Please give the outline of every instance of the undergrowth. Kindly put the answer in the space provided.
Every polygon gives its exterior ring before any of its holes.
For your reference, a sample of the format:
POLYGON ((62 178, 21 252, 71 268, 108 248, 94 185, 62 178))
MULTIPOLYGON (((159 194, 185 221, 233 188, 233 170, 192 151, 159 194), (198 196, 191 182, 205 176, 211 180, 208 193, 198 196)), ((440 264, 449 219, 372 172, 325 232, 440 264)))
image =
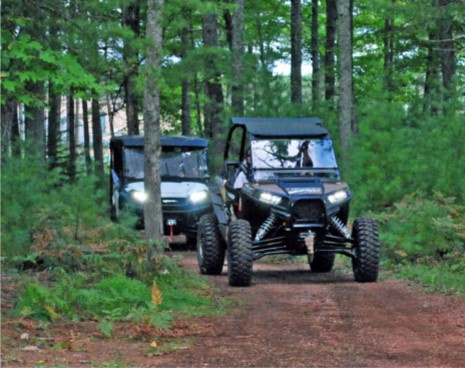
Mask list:
POLYGON ((102 187, 101 181, 92 176, 82 175, 80 179, 73 182, 66 180, 58 170, 45 173, 39 162, 33 158, 23 159, 11 159, 2 168, 2 198, 1 219, 2 231, 1 254, 2 272, 25 280, 14 309, 9 311, 10 318, 35 319, 47 324, 59 320, 83 321, 98 320, 101 333, 110 338, 118 320, 153 325, 161 329, 168 329, 177 317, 194 317, 224 313, 228 303, 216 297, 215 292, 205 279, 184 270, 178 265, 178 260, 164 253, 165 244, 161 242, 149 244, 134 227, 135 218, 129 214, 116 224, 109 219, 108 193, 102 187), (149 268, 147 258, 149 253, 152 261, 149 268))
POLYGON ((465 206, 452 197, 446 197, 436 192, 431 195, 419 192, 407 196, 382 213, 375 216, 380 224, 380 237, 382 245, 382 254, 383 266, 394 271, 398 276, 419 282, 430 286, 434 289, 450 292, 465 293, 465 206))

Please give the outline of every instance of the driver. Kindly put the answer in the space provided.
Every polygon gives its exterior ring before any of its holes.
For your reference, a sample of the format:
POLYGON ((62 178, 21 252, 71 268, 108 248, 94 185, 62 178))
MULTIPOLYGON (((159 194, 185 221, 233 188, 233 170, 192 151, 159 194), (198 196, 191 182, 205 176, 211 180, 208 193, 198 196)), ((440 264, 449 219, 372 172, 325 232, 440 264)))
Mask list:
POLYGON ((240 164, 238 173, 237 173, 233 186, 234 189, 241 189, 244 184, 248 182, 249 182, 249 178, 251 166, 251 152, 250 147, 246 152, 246 157, 244 161, 240 164))
POLYGON ((299 167, 313 167, 313 162, 309 154, 308 149, 309 143, 310 142, 306 141, 302 144, 301 150, 300 148, 301 155, 299 165, 299 167))

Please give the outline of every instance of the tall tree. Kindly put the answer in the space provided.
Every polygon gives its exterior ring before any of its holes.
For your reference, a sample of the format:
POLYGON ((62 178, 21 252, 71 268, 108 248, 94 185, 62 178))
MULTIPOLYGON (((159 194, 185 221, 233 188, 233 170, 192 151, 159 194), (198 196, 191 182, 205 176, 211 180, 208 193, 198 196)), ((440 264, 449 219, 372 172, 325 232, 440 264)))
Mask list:
MULTIPOLYGON (((144 219, 146 235, 147 239, 153 241, 161 239, 163 234, 163 223, 161 199, 161 180, 160 176, 161 148, 160 138, 161 134, 160 117, 160 84, 161 72, 162 28, 161 20, 164 3, 164 0, 148 0, 147 23, 146 35, 147 41, 144 94, 144 134, 145 138, 144 149, 144 183, 148 198, 145 204, 144 211, 144 219)), ((149 251, 148 256, 149 266, 151 266, 151 254, 149 251)))
MULTIPOLYGON (((190 68, 187 61, 191 47, 191 39, 190 35, 191 31, 190 21, 184 28, 181 35, 182 47, 181 55, 183 62, 182 78, 181 87, 182 91, 181 102, 181 129, 183 135, 191 135, 191 120, 190 97, 191 86, 190 79, 190 68)), ((184 10, 187 12, 190 12, 189 8, 184 10)))
POLYGON ((436 31, 430 29, 428 37, 428 54, 426 58, 426 70, 424 90, 423 112, 426 113, 430 112, 434 115, 436 115, 438 111, 437 104, 439 97, 439 65, 439 54, 437 46, 438 35, 436 31))
POLYGON ((336 31, 337 13, 336 0, 326 0, 326 31, 325 54, 324 60, 325 92, 325 100, 333 100, 335 93, 335 51, 336 31))
POLYGON ((17 102, 12 96, 8 96, 10 97, 1 105, 1 115, 0 119, 1 125, 1 155, 2 161, 6 161, 11 153, 12 146, 11 148, 13 133, 13 126, 14 116, 17 115, 17 102))
MULTIPOLYGON (((45 113, 43 105, 25 105, 25 132, 28 152, 33 152, 38 154, 41 162, 45 163, 46 154, 45 149, 45 140, 46 136, 45 131, 45 113)), ((29 93, 34 95, 45 103, 45 89, 44 82, 28 82, 26 88, 29 93)))
POLYGON ((90 145, 89 122, 89 118, 87 101, 86 100, 82 100, 83 121, 83 125, 84 147, 84 155, 85 159, 86 171, 88 175, 92 173, 91 166, 90 145))
POLYGON ((93 142, 94 160, 94 174, 98 176, 102 182, 103 181, 104 175, 103 150, 103 142, 101 121, 99 97, 97 93, 93 95, 91 104, 92 124, 93 142))
MULTIPOLYGON (((386 89, 389 93, 393 93, 393 74, 394 52, 394 19, 391 12, 388 13, 385 19, 384 30, 384 63, 385 85, 386 89)), ((392 0, 393 3, 396 0, 392 0)))
MULTIPOLYGON (((29 80, 26 84, 26 90, 37 99, 35 102, 25 104, 25 129, 27 146, 29 152, 37 153, 41 162, 45 164, 46 158, 45 112, 44 108, 46 101, 45 81, 41 78, 37 78, 40 80, 29 80)), ((44 42, 45 34, 44 25, 37 21, 44 17, 44 11, 39 7, 27 4, 25 15, 35 21, 29 24, 28 30, 32 39, 37 41, 41 46, 44 42)))
POLYGON ((352 136, 356 132, 355 119, 352 74, 353 70, 352 61, 351 19, 350 10, 350 4, 345 0, 337 0, 338 24, 339 56, 339 119, 339 127, 341 147, 343 152, 343 157, 347 158, 347 153, 352 136))
POLYGON ((441 57, 441 68, 442 72, 443 86, 446 90, 450 89, 453 80, 455 76, 456 70, 455 53, 452 28, 452 18, 450 14, 450 7, 453 5, 454 1, 450 0, 439 0, 439 4, 441 13, 440 25, 441 33, 440 37, 441 57))
POLYGON ((74 102, 73 93, 73 89, 71 89, 68 94, 67 99, 67 129, 68 147, 69 151, 68 160, 67 170, 69 178, 72 182, 75 178, 76 172, 76 159, 77 155, 76 146, 76 118, 74 102))
POLYGON ((135 135, 139 134, 139 118, 138 114, 139 110, 138 101, 136 90, 136 80, 138 73, 138 68, 139 62, 137 49, 134 45, 134 40, 140 37, 140 5, 138 1, 131 1, 128 5, 124 7, 122 15, 123 17, 123 23, 132 33, 131 37, 127 37, 124 42, 123 55, 126 71, 124 81, 126 111, 128 134, 131 135, 135 135))
POLYGON ((221 74, 217 66, 217 59, 215 51, 218 47, 218 23, 216 13, 211 13, 204 16, 202 22, 203 26, 203 30, 202 34, 204 46, 206 47, 206 52, 204 69, 204 73, 206 93, 206 99, 204 107, 204 127, 207 137, 212 138, 217 138, 213 143, 213 152, 216 157, 220 157, 223 152, 223 142, 218 138, 222 136, 222 121, 224 97, 220 80, 221 74))
MULTIPOLYGON (((52 80, 49 80, 48 99, 49 108, 48 119, 47 149, 49 167, 52 169, 56 167, 58 158, 58 144, 60 140, 60 126, 61 104, 61 91, 52 80)), ((60 50, 61 46, 59 38, 59 28, 55 22, 49 22, 49 39, 51 48, 56 51, 60 50)))
POLYGON ((244 53, 244 44, 243 40, 244 28, 244 0, 235 0, 235 8, 233 18, 232 49, 232 106, 233 114, 241 116, 244 114, 244 96, 243 85, 244 75, 243 77, 244 69, 243 63, 244 53))
POLYGON ((311 7, 312 5, 312 12, 311 35, 311 46, 312 70, 312 107, 314 111, 319 107, 320 99, 320 82, 321 78, 320 73, 320 63, 319 40, 319 31, 318 33, 319 25, 318 17, 319 11, 319 0, 312 0, 311 7))
POLYGON ((291 81, 291 102, 293 103, 302 104, 302 75, 301 71, 302 67, 302 13, 301 0, 291 0, 291 73, 290 77, 291 81))

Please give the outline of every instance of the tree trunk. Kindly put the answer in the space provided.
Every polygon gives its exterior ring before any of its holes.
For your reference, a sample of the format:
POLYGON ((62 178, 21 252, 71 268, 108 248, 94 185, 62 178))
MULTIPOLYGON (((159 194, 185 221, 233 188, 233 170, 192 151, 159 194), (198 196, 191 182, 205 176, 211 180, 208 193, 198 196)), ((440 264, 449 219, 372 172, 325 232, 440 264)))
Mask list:
POLYGON ((5 103, 1 105, 1 152, 2 162, 5 162, 11 154, 13 143, 12 135, 13 129, 14 119, 14 115, 17 114, 17 105, 16 101, 10 96, 5 103))
POLYGON ((75 114, 73 94, 73 90, 71 89, 67 97, 67 118, 68 146, 69 152, 67 170, 70 181, 73 182, 75 178, 76 174, 76 149, 75 118, 75 114))
POLYGON ((58 146, 60 134, 60 124, 61 102, 61 98, 60 94, 55 91, 54 87, 52 82, 49 82, 49 103, 50 107, 48 119, 48 139, 47 143, 48 151, 48 157, 49 167, 53 169, 57 166, 58 156, 58 146))
POLYGON ((202 124, 202 116, 200 100, 201 89, 199 83, 198 73, 196 72, 195 76, 194 77, 194 86, 195 102, 196 117, 196 121, 200 136, 205 136, 205 130, 203 125, 202 124))
POLYGON ((223 14, 223 18, 225 22, 225 28, 226 40, 229 48, 232 53, 233 49, 233 18, 229 9, 227 8, 226 8, 223 14))
MULTIPOLYGON (((46 155, 45 144, 46 137, 45 130, 45 115, 44 108, 39 106, 29 106, 25 105, 25 133, 28 152, 37 153, 41 162, 45 164, 46 155)), ((45 88, 43 82, 28 82, 26 88, 28 92, 40 101, 45 102, 45 88)))
MULTIPOLYGON (((123 58, 126 68, 126 73, 124 81, 125 99, 127 122, 128 135, 137 135, 140 133, 139 128, 139 120, 138 113, 139 107, 136 89, 136 79, 138 75, 138 54, 136 49, 132 45, 132 40, 125 40, 123 51, 123 58)), ((140 6, 137 1, 134 1, 123 9, 123 24, 130 29, 131 29, 136 39, 140 37, 140 6)))
POLYGON ((82 99, 83 120, 83 124, 84 146, 84 154, 87 174, 90 175, 92 171, 91 163, 90 148, 90 140, 89 127, 88 110, 87 101, 83 100, 82 99))
POLYGON ((441 50, 441 62, 443 86, 446 91, 446 99, 448 99, 451 95, 450 91, 456 71, 455 52, 452 29, 452 19, 449 9, 453 1, 449 0, 439 0, 439 4, 442 14, 440 23, 441 31, 441 40, 440 44, 441 50))
MULTIPOLYGON (((148 41, 147 45, 146 66, 144 92, 144 134, 145 138, 144 155, 144 181, 145 189, 148 195, 148 199, 145 204, 144 213, 144 218, 146 238, 151 241, 161 240, 163 233, 163 221, 161 199, 161 180, 160 176, 161 158, 161 147, 160 138, 161 134, 160 117, 160 86, 161 72, 162 28, 161 23, 163 6, 164 4, 163 0, 148 0, 147 23, 147 27, 146 36, 148 41)), ((151 252, 147 252, 149 268, 153 267, 151 255, 151 252)))
POLYGON ((334 54, 336 35, 336 29, 337 15, 336 0, 327 0, 326 3, 326 32, 325 55, 324 61, 325 65, 324 69, 325 77, 325 101, 333 100, 335 93, 335 52, 334 54))
MULTIPOLYGON (((222 123, 223 108, 224 98, 222 88, 220 81, 221 77, 221 73, 217 70, 216 61, 216 56, 213 52, 207 51, 204 69, 206 93, 206 100, 204 108, 204 116, 205 122, 204 126, 206 135, 209 139, 214 137, 212 154, 216 157, 221 157, 223 153, 224 144, 221 138, 223 134, 222 123)), ((218 28, 217 17, 214 13, 203 16, 203 38, 204 46, 208 49, 218 47, 218 28)), ((214 163, 215 169, 219 169, 218 165, 214 163)))
POLYGON ((242 116, 244 113, 244 94, 243 81, 244 65, 243 67, 244 49, 243 37, 244 31, 244 0, 235 0, 235 9, 233 17, 232 53, 232 106, 233 114, 237 116, 242 116))
POLYGON ((110 94, 107 94, 106 97, 107 110, 108 114, 109 120, 110 133, 111 137, 114 137, 114 124, 115 106, 113 102, 112 103, 112 98, 110 94))
POLYGON ((352 70, 351 24, 350 7, 346 0, 337 0, 338 22, 339 56, 339 109, 339 122, 340 140, 345 164, 347 164, 347 154, 352 136, 356 132, 355 123, 354 102, 353 93, 352 70))
POLYGON ((311 46, 312 68, 313 69, 312 76, 312 107, 315 112, 320 106, 320 62, 319 41, 318 26, 319 28, 318 16, 319 10, 318 0, 312 0, 312 14, 311 37, 311 46))
POLYGON ((438 91, 440 83, 439 82, 439 57, 437 49, 437 44, 438 36, 436 30, 429 30, 429 37, 428 52, 426 66, 426 72, 425 79, 424 92, 423 113, 430 113, 437 116, 438 110, 439 95, 438 91))
POLYGON ((391 16, 387 16, 385 20, 384 31, 384 63, 385 85, 386 90, 390 95, 393 91, 393 70, 394 48, 394 40, 393 42, 394 34, 394 20, 391 16))
POLYGON ((103 151, 102 132, 99 97, 95 94, 92 99, 92 126, 93 140, 94 162, 94 173, 98 176, 102 183, 103 183, 104 178, 103 151))
POLYGON ((184 27, 182 35, 182 54, 183 64, 181 90, 182 88, 181 105, 181 126, 183 135, 191 135, 191 121, 190 98, 190 92, 191 88, 190 77, 190 68, 187 64, 187 60, 190 50, 192 46, 190 40, 190 31, 191 25, 189 24, 184 27))
POLYGON ((291 81, 291 103, 302 104, 302 75, 301 71, 302 67, 302 17, 301 0, 291 0, 291 73, 290 77, 291 81))

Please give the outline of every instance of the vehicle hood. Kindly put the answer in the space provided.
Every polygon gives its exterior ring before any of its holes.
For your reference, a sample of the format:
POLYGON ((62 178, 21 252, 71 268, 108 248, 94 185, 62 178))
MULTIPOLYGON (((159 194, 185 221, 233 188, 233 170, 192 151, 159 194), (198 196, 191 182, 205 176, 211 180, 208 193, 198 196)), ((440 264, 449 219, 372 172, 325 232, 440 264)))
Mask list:
MULTIPOLYGON (((175 182, 165 181, 161 183, 161 192, 162 198, 187 198, 191 194, 195 192, 202 191, 208 191, 208 187, 203 183, 191 182, 175 182)), ((144 181, 130 183, 126 187, 126 191, 130 192, 134 190, 139 191, 145 191, 144 181)))
POLYGON ((311 195, 324 195, 344 189, 348 189, 348 185, 346 183, 339 181, 333 181, 315 180, 313 181, 282 181, 274 183, 261 184, 257 185, 257 189, 266 191, 278 194, 282 196, 311 195))

